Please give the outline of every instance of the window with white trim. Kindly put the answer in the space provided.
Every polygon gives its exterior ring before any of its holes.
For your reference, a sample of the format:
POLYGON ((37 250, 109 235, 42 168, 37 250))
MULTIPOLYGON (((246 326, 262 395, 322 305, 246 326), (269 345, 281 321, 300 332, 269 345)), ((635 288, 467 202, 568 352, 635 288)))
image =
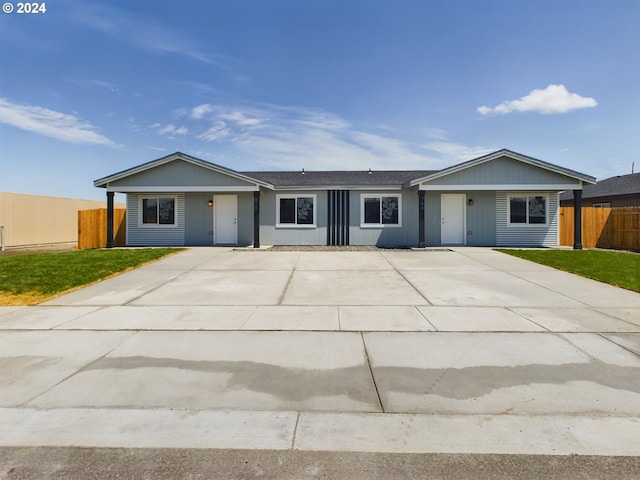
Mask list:
POLYGON ((176 201, 175 197, 145 197, 141 199, 141 225, 175 225, 175 209, 176 201))
POLYGON ((401 195, 395 194, 361 194, 361 227, 401 227, 401 195))
POLYGON ((525 196, 515 196, 509 196, 509 225, 524 225, 547 224, 547 196, 537 196, 533 195, 525 196))
POLYGON ((312 195, 276 195, 276 226, 281 228, 288 227, 293 227, 316 228, 316 211, 315 207, 316 199, 316 194, 312 195))

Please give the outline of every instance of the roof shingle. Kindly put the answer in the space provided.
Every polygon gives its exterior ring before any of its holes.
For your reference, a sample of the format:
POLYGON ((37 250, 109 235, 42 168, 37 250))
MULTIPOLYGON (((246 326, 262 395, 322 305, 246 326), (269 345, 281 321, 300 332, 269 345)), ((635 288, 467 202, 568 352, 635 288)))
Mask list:
POLYGON ((312 187, 355 187, 378 186, 394 186, 399 187, 413 179, 426 176, 436 172, 429 170, 405 170, 401 171, 387 170, 372 170, 371 172, 367 171, 273 171, 249 172, 239 172, 242 174, 273 185, 277 188, 312 187))

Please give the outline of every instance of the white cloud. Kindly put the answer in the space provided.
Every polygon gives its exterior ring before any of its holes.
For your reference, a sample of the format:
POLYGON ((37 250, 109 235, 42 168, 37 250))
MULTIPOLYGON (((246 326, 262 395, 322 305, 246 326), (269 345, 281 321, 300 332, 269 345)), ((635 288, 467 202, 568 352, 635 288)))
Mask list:
POLYGON ((349 121, 333 113, 308 107, 256 104, 249 106, 233 106, 214 104, 204 104, 191 109, 191 119, 207 123, 208 127, 196 137, 203 141, 219 143, 220 151, 235 151, 238 157, 250 161, 257 161, 269 168, 296 170, 304 167, 310 170, 381 169, 438 169, 457 161, 469 160, 492 150, 487 148, 466 146, 445 141, 446 132, 439 129, 426 129, 427 134, 435 143, 420 145, 400 138, 390 129, 380 128, 373 131, 365 131, 355 128, 349 121))
MULTIPOLYGON (((189 130, 183 126, 176 128, 173 124, 169 124, 161 128, 156 132, 160 135, 167 135, 171 136, 178 135, 185 135, 189 130)), ((155 124, 159 127, 160 125, 155 124)))
POLYGON ((258 118, 252 118, 245 116, 242 112, 238 111, 234 111, 229 113, 223 113, 218 115, 218 118, 225 120, 234 122, 239 125, 244 126, 256 126, 262 123, 262 120, 258 118))
POLYGON ((119 41, 124 41, 135 48, 145 50, 157 54, 176 54, 188 57, 194 60, 215 65, 221 68, 226 68, 220 55, 214 55, 210 53, 205 53, 199 49, 189 40, 165 25, 153 25, 148 15, 142 16, 114 7, 103 5, 94 5, 89 2, 84 3, 76 9, 76 15, 79 20, 87 25, 108 35, 119 41))
POLYGON ((432 142, 423 145, 423 148, 435 152, 440 156, 456 162, 462 162, 476 158, 490 153, 496 150, 496 148, 477 146, 468 146, 452 142, 432 142))
POLYGON ((594 107, 598 104, 595 99, 588 97, 583 97, 575 93, 569 92, 563 84, 557 85, 551 84, 544 89, 535 89, 525 96, 518 99, 504 102, 494 107, 481 106, 477 110, 481 115, 498 114, 506 114, 515 111, 535 111, 542 114, 550 114, 565 113, 577 109, 594 107))
POLYGON ((202 140, 209 141, 217 141, 222 139, 231 135, 231 129, 227 128, 225 122, 217 121, 214 125, 203 133, 197 136, 197 138, 202 140))
POLYGON ((191 117, 194 119, 199 119, 203 118, 206 114, 212 111, 212 106, 209 104, 203 104, 193 108, 191 112, 191 117))
POLYGON ((0 98, 0 123, 8 124, 24 130, 71 143, 98 144, 112 147, 117 145, 113 141, 95 131, 95 127, 90 124, 79 119, 73 115, 66 114, 38 106, 13 104, 4 98, 0 98))

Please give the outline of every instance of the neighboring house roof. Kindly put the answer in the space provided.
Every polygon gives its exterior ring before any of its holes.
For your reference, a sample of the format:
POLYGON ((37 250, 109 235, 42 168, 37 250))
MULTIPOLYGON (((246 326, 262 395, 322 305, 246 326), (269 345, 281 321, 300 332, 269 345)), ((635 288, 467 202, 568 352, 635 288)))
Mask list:
POLYGON ((409 182, 409 186, 413 186, 452 174, 502 157, 506 157, 534 166, 579 180, 586 183, 592 184, 596 182, 595 177, 540 160, 506 149, 502 149, 497 151, 444 169, 419 178, 416 178, 409 182))
MULTIPOLYGON (((640 197, 640 172, 632 174, 617 176, 601 180, 594 185, 586 185, 583 189, 582 198, 586 199, 605 198, 623 196, 636 196, 640 197)), ((560 197, 561 201, 573 200, 573 191, 567 191, 562 193, 560 197)))

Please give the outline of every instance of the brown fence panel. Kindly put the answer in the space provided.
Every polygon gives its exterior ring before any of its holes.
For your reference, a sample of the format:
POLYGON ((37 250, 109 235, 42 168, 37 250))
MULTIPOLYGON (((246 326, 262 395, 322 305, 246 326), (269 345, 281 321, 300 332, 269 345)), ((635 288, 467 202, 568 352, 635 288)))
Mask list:
POLYGON ((574 209, 571 207, 560 207, 560 220, 559 229, 560 233, 559 238, 560 236, 559 244, 562 246, 573 246, 574 224, 574 209))
MULTIPOLYGON (((85 210, 78 211, 78 249, 104 248, 106 245, 106 225, 107 211, 104 207, 99 209, 85 210)), ((124 246, 126 241, 126 209, 114 209, 114 245, 119 246, 124 246)))
POLYGON ((609 221, 611 213, 611 208, 601 208, 587 207, 582 209, 583 214, 582 223, 582 230, 583 246, 586 248, 613 248, 614 239, 613 238, 613 231, 609 225, 609 221))
MULTIPOLYGON (((601 208, 591 207, 582 207, 582 243, 584 248, 598 248, 619 249, 640 251, 640 207, 601 208)), ((560 207, 560 245, 567 246, 573 246, 574 222, 574 209, 570 207, 560 207)))
POLYGON ((613 234, 613 244, 610 248, 640 251, 640 207, 626 207, 624 208, 616 208, 612 209, 611 221, 613 234))

